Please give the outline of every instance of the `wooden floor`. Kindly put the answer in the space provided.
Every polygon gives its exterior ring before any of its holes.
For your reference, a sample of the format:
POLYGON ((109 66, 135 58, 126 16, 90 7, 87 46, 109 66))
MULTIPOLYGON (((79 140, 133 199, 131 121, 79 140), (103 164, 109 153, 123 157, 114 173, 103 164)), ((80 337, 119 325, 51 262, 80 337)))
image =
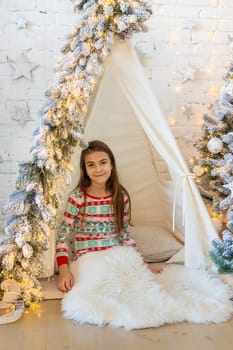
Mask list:
POLYGON ((152 350, 233 350, 233 318, 228 322, 220 324, 200 325, 185 323, 175 324, 162 326, 158 328, 130 331, 129 332, 122 329, 115 329, 108 327, 99 327, 88 325, 81 325, 73 324, 73 322, 62 318, 60 307, 60 300, 48 300, 27 309, 19 320, 15 323, 4 325, 0 325, 0 350, 14 349, 25 350, 83 350, 152 350))

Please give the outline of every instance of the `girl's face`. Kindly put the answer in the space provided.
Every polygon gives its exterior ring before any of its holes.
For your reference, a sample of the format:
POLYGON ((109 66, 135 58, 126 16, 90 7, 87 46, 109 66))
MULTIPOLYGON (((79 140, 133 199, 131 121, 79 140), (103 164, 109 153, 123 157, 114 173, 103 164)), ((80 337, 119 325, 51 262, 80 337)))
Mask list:
POLYGON ((100 185, 105 185, 107 181, 111 175, 112 165, 111 166, 111 161, 107 153, 100 151, 94 151, 94 152, 87 154, 85 158, 85 166, 87 174, 91 180, 91 184, 100 185))

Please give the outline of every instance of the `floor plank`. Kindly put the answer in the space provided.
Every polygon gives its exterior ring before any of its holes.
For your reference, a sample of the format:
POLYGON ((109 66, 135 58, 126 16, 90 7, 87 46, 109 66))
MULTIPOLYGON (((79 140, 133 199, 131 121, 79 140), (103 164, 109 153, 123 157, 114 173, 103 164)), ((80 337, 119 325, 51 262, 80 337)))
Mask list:
POLYGON ((101 350, 105 349, 116 350, 153 350, 157 349, 162 350, 233 350, 233 319, 227 322, 220 324, 200 325, 188 323, 182 323, 162 326, 157 328, 128 331, 121 329, 115 329, 108 327, 98 327, 90 325, 79 325, 63 318, 61 313, 60 304, 60 300, 48 300, 29 308, 28 307, 22 317, 15 323, 4 325, 0 325, 1 350, 13 349, 34 350, 101 350))

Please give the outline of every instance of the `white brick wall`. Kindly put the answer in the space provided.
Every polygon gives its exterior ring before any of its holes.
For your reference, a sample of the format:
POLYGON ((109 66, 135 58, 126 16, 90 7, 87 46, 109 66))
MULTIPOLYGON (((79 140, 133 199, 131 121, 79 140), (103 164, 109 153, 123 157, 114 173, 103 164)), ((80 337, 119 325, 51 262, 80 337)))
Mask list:
MULTIPOLYGON (((219 95, 219 90, 223 83, 222 76, 232 57, 232 51, 229 38, 233 39, 233 0, 153 0, 154 16, 148 23, 149 32, 138 34, 133 41, 154 91, 158 98, 165 115, 171 124, 175 135, 184 155, 187 159, 193 155, 195 151, 192 146, 193 139, 198 136, 203 115, 219 95), (190 68, 195 70, 194 78, 185 82, 190 68), (191 115, 185 114, 186 108, 191 108, 191 115), (193 29, 186 29, 193 24, 193 29)), ((14 189, 18 162, 27 159, 32 142, 32 130, 39 122, 38 111, 45 101, 44 92, 55 81, 54 68, 60 54, 59 50, 65 42, 64 36, 69 33, 78 20, 78 15, 73 13, 71 0, 1 0, 0 5, 0 181, 1 185, 0 198, 0 208, 6 203, 9 193, 14 189), (13 80, 14 71, 8 63, 8 59, 15 60, 23 51, 26 55, 29 61, 39 66, 32 71, 32 81, 22 78, 13 80), (23 108, 28 104, 28 120, 24 125, 18 121, 12 119, 15 113, 16 106, 23 108), (22 17, 29 21, 25 29, 17 29, 16 21, 22 17)), ((0 215, 0 233, 3 232, 3 224, 4 218, 0 215)))

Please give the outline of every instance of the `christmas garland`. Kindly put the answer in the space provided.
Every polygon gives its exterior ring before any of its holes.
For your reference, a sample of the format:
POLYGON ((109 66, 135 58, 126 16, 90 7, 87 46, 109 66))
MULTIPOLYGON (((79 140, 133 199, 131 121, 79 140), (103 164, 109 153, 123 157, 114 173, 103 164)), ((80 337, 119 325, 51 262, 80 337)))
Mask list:
POLYGON ((46 92, 47 100, 40 112, 41 122, 34 132, 34 142, 31 151, 31 161, 19 163, 19 174, 16 185, 16 189, 10 194, 8 202, 4 209, 4 213, 8 216, 5 227, 5 235, 0 242, 0 260, 1 266, 0 281, 12 279, 19 283, 24 301, 28 305, 33 301, 39 301, 41 297, 41 288, 38 277, 43 269, 42 253, 49 248, 49 237, 56 231, 56 213, 61 203, 63 187, 69 182, 71 167, 71 159, 74 149, 77 145, 83 146, 84 121, 87 114, 91 97, 95 90, 99 78, 103 72, 103 65, 110 52, 115 39, 123 40, 131 37, 134 33, 147 30, 144 23, 152 14, 150 4, 143 0, 88 0, 74 1, 74 11, 83 11, 80 23, 72 32, 62 50, 63 56, 58 63, 56 69, 58 79, 55 85, 46 92))

